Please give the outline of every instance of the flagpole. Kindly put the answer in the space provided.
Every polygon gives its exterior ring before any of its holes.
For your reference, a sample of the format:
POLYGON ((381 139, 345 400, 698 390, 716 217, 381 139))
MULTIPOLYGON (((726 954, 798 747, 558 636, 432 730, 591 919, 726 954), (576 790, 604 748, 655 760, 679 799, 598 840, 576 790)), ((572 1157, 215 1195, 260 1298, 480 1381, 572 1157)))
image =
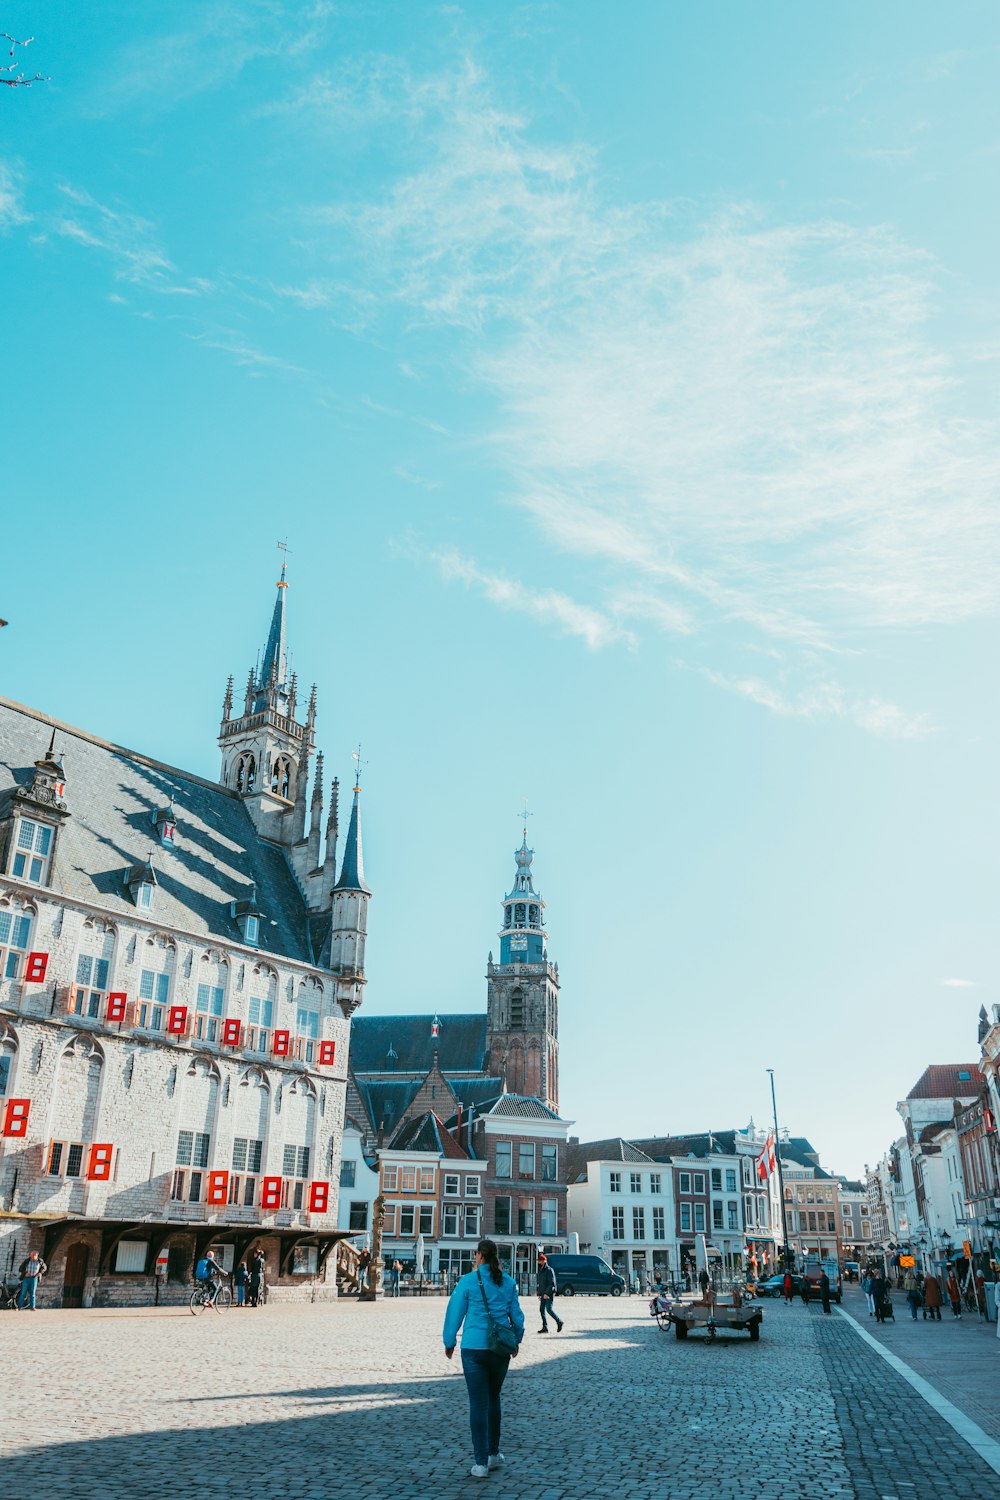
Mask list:
POLYGON ((766 1070, 770 1077, 776 1153, 778 1171, 783 1240, 783 1270, 791 1271, 787 1225, 786 1204, 784 1190, 782 1163, 780 1149, 780 1140, 777 1116, 775 1090, 774 1071, 771 1067, 766 1070))

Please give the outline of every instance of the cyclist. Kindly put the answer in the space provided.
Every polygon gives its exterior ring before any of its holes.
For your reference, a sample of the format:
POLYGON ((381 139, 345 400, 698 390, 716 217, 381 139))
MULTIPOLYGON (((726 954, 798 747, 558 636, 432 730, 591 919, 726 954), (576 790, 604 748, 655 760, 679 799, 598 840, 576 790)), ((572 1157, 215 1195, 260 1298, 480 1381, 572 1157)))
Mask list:
POLYGON ((195 1276, 205 1295, 205 1300, 214 1302, 225 1275, 223 1268, 215 1258, 213 1250, 209 1249, 204 1258, 198 1261, 195 1270, 195 1276))

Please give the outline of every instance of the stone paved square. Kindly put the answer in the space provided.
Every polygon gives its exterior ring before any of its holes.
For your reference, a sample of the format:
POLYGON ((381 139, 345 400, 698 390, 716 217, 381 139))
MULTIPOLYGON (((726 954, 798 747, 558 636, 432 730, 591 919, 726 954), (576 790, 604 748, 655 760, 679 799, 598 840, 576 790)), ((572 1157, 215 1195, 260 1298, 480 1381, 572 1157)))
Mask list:
POLYGON ((479 1493, 506 1500, 734 1500, 749 1493, 763 1500, 905 1495, 915 1500, 952 1500, 960 1473, 962 1500, 996 1500, 999 1478, 852 1330, 846 1320, 810 1309, 767 1306, 760 1344, 736 1337, 678 1342, 649 1319, 644 1299, 564 1298, 565 1334, 538 1336, 531 1301, 525 1302, 527 1337, 505 1385, 503 1446, 509 1466, 485 1481, 471 1480, 465 1382, 439 1346, 443 1298, 366 1305, 276 1306, 196 1318, 179 1309, 11 1314, 0 1321, 4 1367, 19 1374, 9 1382, 0 1474, 1 1500, 106 1500, 110 1497, 284 1500, 385 1500, 451 1500, 479 1493))

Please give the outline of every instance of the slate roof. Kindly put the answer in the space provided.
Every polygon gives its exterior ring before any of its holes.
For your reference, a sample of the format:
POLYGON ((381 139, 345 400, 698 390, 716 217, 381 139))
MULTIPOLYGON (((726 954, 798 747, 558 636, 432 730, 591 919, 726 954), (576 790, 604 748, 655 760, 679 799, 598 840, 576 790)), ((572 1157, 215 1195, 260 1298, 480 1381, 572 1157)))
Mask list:
POLYGON ((434 1015, 356 1016, 351 1020, 350 1061, 354 1075, 421 1072, 422 1077, 431 1068, 436 1050, 440 1070, 446 1075, 457 1073, 482 1074, 486 1040, 486 1015, 478 1014, 439 1015, 440 1028, 438 1037, 430 1036, 434 1015), (390 1048, 397 1054, 393 1065, 386 1062, 390 1048))
POLYGON ((634 1139, 631 1144, 654 1161, 660 1162, 674 1158, 693 1157, 698 1158, 712 1155, 735 1155, 735 1132, 730 1130, 698 1133, 680 1136, 670 1136, 634 1139))
POLYGON ((498 1116, 512 1117, 524 1119, 559 1120, 559 1116, 536 1098, 511 1094, 502 1094, 491 1107, 482 1112, 491 1117, 498 1116))
POLYGON ((444 1156, 448 1159, 469 1159, 466 1151, 458 1144, 442 1122, 432 1111, 413 1120, 405 1122, 391 1139, 390 1145, 391 1149, 432 1153, 444 1156))
POLYGON ((577 1144, 572 1147, 572 1156, 582 1162, 597 1161, 613 1161, 630 1162, 649 1165, 654 1163, 652 1158, 634 1145, 620 1137, 577 1144))
POLYGON ((976 1063, 950 1065, 932 1065, 927 1068, 907 1095, 908 1099, 923 1098, 951 1100, 955 1098, 974 1098, 982 1086, 985 1079, 976 1063), (968 1076, 960 1079, 960 1073, 968 1076))
POLYGON ((228 944, 240 944, 242 935, 231 915, 231 900, 248 898, 255 883, 262 911, 260 950, 310 964, 315 962, 304 903, 281 848, 259 838, 244 804, 234 791, 110 742, 0 697, 0 820, 8 814, 15 785, 31 786, 35 761, 43 757, 54 727, 56 753, 63 761, 66 778, 65 801, 71 816, 62 820, 50 885, 55 893, 101 907, 113 916, 144 917, 152 923, 228 944), (147 859, 151 848, 157 883, 153 911, 139 914, 124 879, 129 868, 147 859), (175 844, 161 846, 153 820, 156 810, 172 803, 176 818, 175 844))
POLYGON ((414 1079, 399 1079, 391 1081, 366 1083, 355 1079, 373 1127, 376 1131, 384 1125, 387 1130, 394 1129, 403 1116, 416 1095, 423 1081, 422 1077, 414 1079))
POLYGON ((463 1108, 466 1113, 471 1105, 479 1113, 483 1105, 488 1105, 502 1093, 503 1085, 501 1078, 476 1078, 472 1079, 455 1079, 449 1080, 454 1093, 463 1108))

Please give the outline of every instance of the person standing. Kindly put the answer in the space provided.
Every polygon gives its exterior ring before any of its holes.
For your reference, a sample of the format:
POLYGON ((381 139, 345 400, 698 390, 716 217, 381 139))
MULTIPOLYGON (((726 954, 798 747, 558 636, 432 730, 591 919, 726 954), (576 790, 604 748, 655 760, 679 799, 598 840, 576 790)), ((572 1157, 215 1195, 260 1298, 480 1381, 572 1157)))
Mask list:
POLYGON ((932 1273, 927 1275, 924 1281, 924 1302, 927 1316, 932 1320, 941 1320, 942 1293, 939 1277, 932 1273))
POLYGON ((265 1265, 265 1259, 262 1251, 258 1250, 251 1260, 249 1285, 250 1299, 250 1305, 257 1308, 262 1302, 265 1265))
POLYGON ((793 1298, 793 1283, 790 1271, 786 1270, 783 1280, 782 1286, 783 1294, 786 1305, 791 1305, 793 1298))
POLYGON ((831 1314, 830 1297, 830 1280, 825 1268, 821 1275, 819 1284, 822 1303, 822 1309, 825 1314, 831 1314))
POLYGON ((495 1242, 484 1238, 478 1243, 473 1271, 460 1278, 449 1300, 443 1328, 443 1341, 447 1359, 453 1358, 459 1332, 463 1328, 461 1358, 468 1392, 470 1424, 474 1459, 470 1477, 485 1478, 491 1470, 504 1466, 505 1456, 500 1452, 501 1422, 500 1392, 512 1357, 518 1353, 524 1332, 524 1319, 515 1282, 501 1267, 495 1242), (517 1345, 511 1354, 497 1352, 490 1348, 490 1323, 513 1329, 517 1345))
POLYGON ((393 1261, 392 1266, 393 1277, 392 1286, 392 1296, 397 1299, 400 1295, 400 1287, 403 1269, 401 1261, 398 1258, 393 1261))
POLYGON ((864 1273, 861 1284, 868 1306, 869 1316, 874 1316, 875 1312, 874 1298, 872 1294, 872 1287, 874 1279, 874 1273, 869 1270, 864 1273))
POLYGON ((885 1300, 889 1291, 889 1286, 883 1274, 879 1271, 872 1274, 870 1281, 870 1294, 873 1304, 877 1323, 885 1322, 885 1300))
POLYGON ((946 1290, 955 1319, 961 1317, 961 1294, 958 1282, 953 1270, 950 1270, 946 1282, 946 1290))
POLYGON ((920 1290, 915 1276, 912 1270, 908 1270, 903 1283, 903 1291, 911 1312, 911 1319, 917 1321, 917 1311, 921 1301, 920 1290))
POLYGON ((234 1281, 236 1292, 237 1306, 241 1307, 245 1305, 248 1276, 247 1268, 245 1262, 241 1261, 238 1266, 234 1275, 234 1281))
POLYGON ((560 1333, 563 1329, 563 1322, 555 1311, 553 1301, 557 1288, 555 1273, 548 1264, 547 1257, 543 1252, 539 1252, 536 1282, 536 1295, 538 1296, 541 1320, 540 1333, 548 1333, 546 1313, 551 1317, 560 1333))
POLYGON ((366 1291, 371 1259, 371 1252, 365 1247, 361 1252, 358 1261, 357 1274, 358 1298, 366 1291))
POLYGON ((22 1309, 27 1306, 29 1310, 36 1310, 37 1287, 40 1277, 45 1274, 47 1267, 37 1251, 32 1251, 19 1267, 19 1274, 21 1278, 21 1284, 18 1301, 18 1308, 22 1309))
POLYGON ((800 1282, 800 1294, 803 1304, 808 1306, 810 1298, 810 1285, 807 1277, 803 1272, 800 1282))

